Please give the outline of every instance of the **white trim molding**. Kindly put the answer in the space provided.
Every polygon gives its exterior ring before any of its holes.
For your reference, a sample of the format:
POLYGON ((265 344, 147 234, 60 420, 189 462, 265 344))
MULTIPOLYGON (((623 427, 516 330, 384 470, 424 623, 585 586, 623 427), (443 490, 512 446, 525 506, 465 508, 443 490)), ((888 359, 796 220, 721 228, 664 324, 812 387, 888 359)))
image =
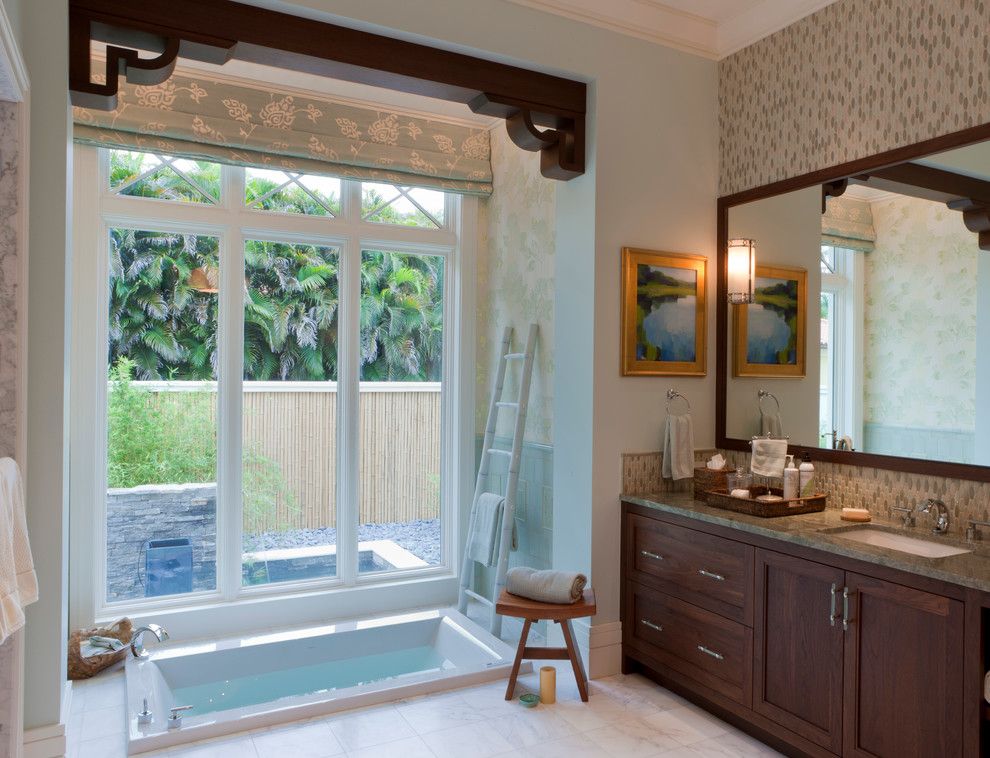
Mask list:
POLYGON ((67 723, 68 715, 71 711, 72 681, 66 681, 63 688, 61 709, 62 719, 58 724, 51 724, 24 731, 22 758, 61 758, 67 754, 67 723))
POLYGON ((15 34, 2 1, 0 1, 0 100, 16 102, 22 102, 25 98, 29 88, 29 81, 26 65, 17 42, 15 34))
POLYGON ((743 3, 733 0, 709 1, 696 10, 688 11, 683 9, 684 2, 664 2, 660 0, 611 0, 608 4, 595 0, 508 0, 511 2, 697 55, 708 59, 719 60, 766 37, 830 4, 836 0, 753 0, 743 3))

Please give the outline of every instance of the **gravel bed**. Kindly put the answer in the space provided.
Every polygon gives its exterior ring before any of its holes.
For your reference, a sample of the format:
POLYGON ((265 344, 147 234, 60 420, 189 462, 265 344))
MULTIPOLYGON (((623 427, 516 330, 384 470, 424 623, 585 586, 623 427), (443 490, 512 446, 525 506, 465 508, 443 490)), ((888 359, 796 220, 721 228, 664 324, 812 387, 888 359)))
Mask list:
MULTIPOLYGON (((439 519, 417 520, 416 521, 379 524, 363 524, 358 527, 358 541, 391 540, 397 544, 431 565, 440 564, 440 537, 441 531, 439 519)), ((243 543, 245 551, 254 551, 302 547, 315 545, 336 544, 336 528, 324 528, 322 529, 306 529, 269 532, 244 536, 243 543)))

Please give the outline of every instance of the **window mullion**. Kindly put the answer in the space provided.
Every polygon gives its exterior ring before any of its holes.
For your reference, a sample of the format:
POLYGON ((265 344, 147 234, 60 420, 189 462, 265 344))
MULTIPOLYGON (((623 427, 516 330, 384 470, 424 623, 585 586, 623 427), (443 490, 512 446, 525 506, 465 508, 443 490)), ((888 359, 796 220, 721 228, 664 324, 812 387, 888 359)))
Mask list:
MULTIPOLYGON (((346 585, 354 585, 358 572, 358 529, 360 494, 360 319, 361 251, 357 235, 351 233, 342 248, 339 278, 340 323, 338 347, 338 465, 337 522, 338 578, 346 585)), ((353 219, 354 209, 360 216, 360 184, 356 182, 344 182, 349 220, 353 219)))
MULTIPOLYGON (((220 297, 218 321, 220 368, 218 382, 218 492, 217 502, 218 548, 217 581, 222 597, 227 600, 235 599, 241 587, 242 494, 242 438, 243 316, 244 273, 243 238, 240 229, 230 226, 220 237, 220 297)), ((243 167, 223 166, 222 202, 229 207, 243 198, 243 167)))

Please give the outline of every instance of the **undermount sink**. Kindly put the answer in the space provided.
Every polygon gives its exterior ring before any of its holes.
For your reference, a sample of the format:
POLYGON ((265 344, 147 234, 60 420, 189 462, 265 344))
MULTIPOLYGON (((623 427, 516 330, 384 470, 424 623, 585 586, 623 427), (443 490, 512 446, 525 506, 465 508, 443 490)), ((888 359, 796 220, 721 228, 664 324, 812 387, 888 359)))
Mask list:
POLYGON ((863 526, 861 527, 843 527, 826 531, 838 537, 878 547, 887 548, 927 558, 941 558, 973 552, 950 544, 942 544, 931 540, 921 539, 890 531, 877 527, 863 526))

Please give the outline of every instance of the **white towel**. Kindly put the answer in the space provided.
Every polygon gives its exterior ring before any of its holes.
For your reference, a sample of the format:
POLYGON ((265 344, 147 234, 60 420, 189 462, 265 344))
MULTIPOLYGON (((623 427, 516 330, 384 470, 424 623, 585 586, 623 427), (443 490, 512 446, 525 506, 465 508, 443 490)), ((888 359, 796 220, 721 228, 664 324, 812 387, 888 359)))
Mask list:
POLYGON ((662 477, 677 480, 693 477, 694 469, 694 449, 693 422, 690 414, 674 416, 668 415, 666 420, 663 443, 662 477))
POLYGON ((539 570, 528 567, 516 567, 508 571, 506 577, 506 590, 511 594, 547 603, 568 604, 576 602, 582 598, 587 579, 584 575, 579 573, 549 570, 539 570))
POLYGON ((772 438, 783 438, 782 423, 779 412, 764 414, 761 409, 760 420, 760 434, 763 436, 768 436, 772 438))
POLYGON ((24 607, 38 599, 38 586, 27 531, 23 486, 19 469, 15 461, 9 458, 0 459, 0 643, 24 625, 24 607))
POLYGON ((752 443, 751 470, 753 474, 769 477, 782 477, 785 467, 788 441, 784 439, 754 439, 752 443))
POLYGON ((502 515, 505 497, 487 492, 481 494, 476 501, 473 517, 471 521, 471 528, 468 538, 467 551, 470 558, 487 566, 494 566, 498 558, 498 548, 502 523, 502 515))

